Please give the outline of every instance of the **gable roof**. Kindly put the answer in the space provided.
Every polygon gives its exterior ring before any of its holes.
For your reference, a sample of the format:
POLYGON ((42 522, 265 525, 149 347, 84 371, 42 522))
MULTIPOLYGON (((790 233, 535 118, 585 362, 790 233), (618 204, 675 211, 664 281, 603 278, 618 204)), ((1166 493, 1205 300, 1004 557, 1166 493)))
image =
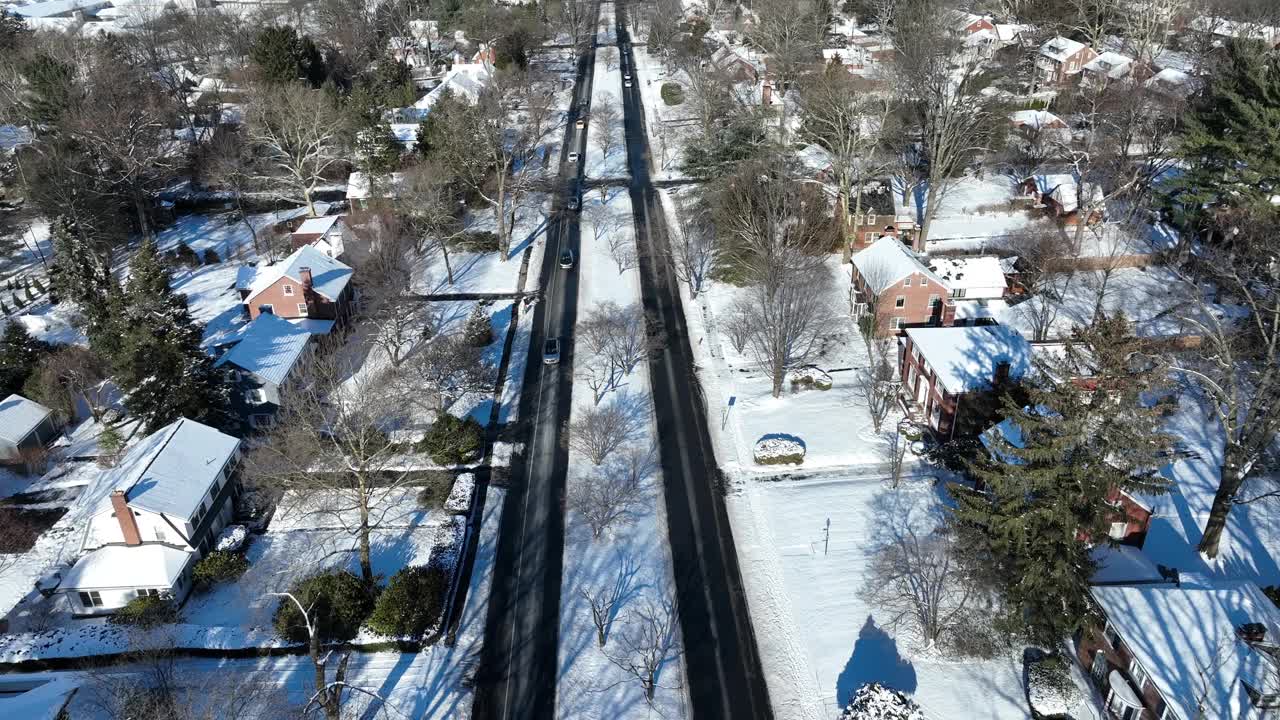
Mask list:
POLYGON ((246 303, 282 278, 287 277, 301 283, 301 268, 310 268, 312 275, 312 287, 315 292, 332 301, 336 301, 350 281, 353 271, 349 266, 325 255, 310 245, 304 245, 281 262, 270 266, 257 268, 246 303))
POLYGON ((194 556, 190 551, 161 543, 146 543, 139 545, 107 545, 83 555, 68 572, 59 586, 69 590, 123 588, 172 588, 184 569, 194 556))
POLYGON ((1205 707, 1213 709, 1215 717, 1259 718, 1264 716, 1252 707, 1243 683, 1275 693, 1275 660, 1247 644, 1236 635, 1236 629, 1247 622, 1264 624, 1267 640, 1273 643, 1280 630, 1280 612, 1252 581, 1208 582, 1184 579, 1181 585, 1165 584, 1095 585, 1090 591, 1152 683, 1180 718, 1195 718, 1202 693, 1205 707))
POLYGON ((327 216, 308 218, 295 229, 292 234, 297 235, 323 235, 330 231, 342 217, 338 215, 327 216))
POLYGON ((1049 128, 1066 128, 1066 124, 1060 117, 1046 110, 1022 110, 1013 112, 1009 116, 1011 123, 1017 126, 1025 126, 1037 130, 1049 128))
POLYGON ((1057 36, 1043 43, 1040 49, 1040 55, 1058 62, 1064 62, 1069 58, 1085 48, 1084 44, 1062 36, 1057 36))
POLYGON ((312 336, 307 330, 271 313, 262 313, 248 325, 237 344, 216 361, 215 367, 231 364, 260 378, 276 385, 282 384, 303 353, 312 336))
POLYGON ((947 284, 920 261, 918 256, 895 237, 885 236, 852 256, 853 265, 873 292, 878 293, 890 286, 914 274, 919 273, 942 286, 947 284))
MULTIPOLYGON (((187 418, 181 418, 148 436, 128 451, 123 459, 111 472, 111 488, 125 491, 128 504, 136 508, 185 518, 191 516, 217 477, 222 468, 238 449, 240 441, 213 428, 187 418)), ((100 507, 111 508, 110 497, 105 497, 100 507)))
POLYGON ((936 274, 952 289, 970 289, 1000 287, 1006 287, 1005 274, 999 258, 992 256, 979 256, 975 257, 938 257, 929 259, 929 267, 936 274))
POLYGON ((914 346, 918 348, 944 390, 953 395, 990 388, 997 365, 1002 362, 1009 362, 1009 378, 1017 381, 1031 369, 1031 347, 1023 336, 1008 326, 991 325, 987 326, 938 328, 911 328, 906 331, 914 346))
POLYGON ((1111 79, 1119 79, 1128 74, 1134 59, 1117 52, 1105 51, 1083 66, 1084 72, 1095 72, 1106 76, 1111 79))
POLYGON ((36 402, 16 394, 12 394, 0 402, 0 438, 8 441, 16 445, 26 438, 33 431, 48 417, 53 413, 50 409, 36 402))

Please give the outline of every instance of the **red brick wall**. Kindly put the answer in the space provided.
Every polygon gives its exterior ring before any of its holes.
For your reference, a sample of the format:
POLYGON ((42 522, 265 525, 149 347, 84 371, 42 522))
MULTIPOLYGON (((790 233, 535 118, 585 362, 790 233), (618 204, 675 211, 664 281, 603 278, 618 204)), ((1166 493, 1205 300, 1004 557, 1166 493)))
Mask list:
MULTIPOLYGON (((895 333, 893 329, 893 318, 902 318, 903 327, 929 325, 931 319, 937 318, 937 325, 950 325, 955 308, 948 305, 949 290, 921 273, 914 273, 910 278, 905 278, 882 290, 876 302, 878 332, 883 335, 895 333), (930 304, 930 297, 936 295, 938 300, 937 307, 930 304), (899 296, 904 299, 903 307, 896 307, 899 296)), ((855 265, 852 270, 854 287, 859 290, 859 297, 866 297, 869 292, 855 265)))
MULTIPOLYGON (((1111 671, 1116 669, 1132 683, 1133 678, 1129 668, 1132 657, 1125 647, 1121 637, 1120 648, 1114 647, 1105 639, 1102 625, 1090 625, 1085 628, 1077 648, 1077 657, 1086 674, 1090 674, 1096 651, 1101 650, 1106 658, 1108 664, 1100 680, 1094 680, 1104 701, 1109 693, 1108 677, 1111 671)), ((1145 709, 1138 720, 1156 720, 1165 703, 1153 685, 1148 681, 1143 683, 1141 694, 1145 709)), ((1149 674, 1152 668, 1144 668, 1149 674)))
MULTIPOLYGON (((340 312, 339 303, 331 301, 315 292, 304 288, 300 281, 283 276, 270 286, 251 298, 248 304, 250 318, 255 319, 261 314, 260 305, 271 305, 273 313, 280 317, 288 319, 299 318, 307 318, 327 320, 337 320, 340 312), (308 307, 308 313, 301 313, 297 306, 305 301, 308 307), (285 295, 286 286, 292 286, 293 295, 285 295)), ((343 297, 338 301, 346 301, 343 297)))
POLYGON ((900 344, 899 364, 903 394, 912 403, 919 403, 924 411, 924 422, 940 434, 949 435, 954 424, 959 398, 946 394, 936 383, 936 376, 922 359, 917 357, 910 337, 904 337, 900 344), (923 402, 919 401, 921 385, 929 386, 923 402), (933 413, 936 407, 939 412, 938 424, 933 424, 933 413))

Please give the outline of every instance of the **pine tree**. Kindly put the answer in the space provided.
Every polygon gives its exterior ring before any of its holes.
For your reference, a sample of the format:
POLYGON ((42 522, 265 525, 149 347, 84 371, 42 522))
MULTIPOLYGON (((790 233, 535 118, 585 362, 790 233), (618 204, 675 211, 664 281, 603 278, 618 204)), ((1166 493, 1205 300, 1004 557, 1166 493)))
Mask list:
POLYGON ((27 84, 23 110, 26 115, 41 124, 50 125, 55 124, 63 117, 70 105, 75 87, 75 69, 70 65, 45 54, 39 54, 22 64, 22 75, 27 84))
POLYGON ((466 320, 463 330, 464 339, 470 346, 481 347, 488 345, 493 339, 492 328, 487 310, 483 304, 477 304, 466 320))
POLYGON ((1224 60, 1206 84, 1205 91, 1194 103, 1186 115, 1181 154, 1188 162, 1188 169, 1176 180, 1181 206, 1191 209, 1223 203, 1233 206, 1270 206, 1270 198, 1280 184, 1280 56, 1255 42, 1237 41, 1228 43, 1224 60))
POLYGON ((125 402, 130 413, 145 419, 147 432, 152 431, 180 417, 185 417, 216 425, 224 425, 226 420, 227 390, 201 347, 203 327, 192 319, 185 296, 171 290, 169 274, 152 242, 146 240, 132 260, 126 291, 113 309, 120 337, 117 349, 101 354, 112 362, 116 382, 128 393, 125 402))
POLYGON ((1030 642, 1054 644, 1081 626, 1089 610, 1088 585, 1095 569, 1090 551, 1093 544, 1107 541, 1107 529, 1116 514, 1108 499, 1114 490, 1151 495, 1165 491, 1166 485, 1157 472, 1170 443, 1160 430, 1157 413, 1142 403, 1142 393, 1152 389, 1154 380, 1164 375, 1155 368, 1133 363, 1140 346, 1123 319, 1102 317, 1093 327, 1081 331, 1057 362, 1038 366, 1040 377, 1055 379, 1029 389, 1030 405, 1007 400, 1004 415, 1020 430, 1021 447, 992 435, 993 451, 969 460, 968 469, 980 489, 958 488, 951 520, 962 545, 973 552, 964 558, 974 573, 1001 591, 1007 613, 1006 630, 1025 633, 1030 642))
POLYGON ((116 287, 116 281, 105 260, 90 247, 76 227, 67 217, 60 216, 51 223, 51 237, 53 248, 54 264, 49 277, 54 291, 61 299, 68 299, 79 305, 91 319, 96 312, 105 307, 107 297, 116 287))
POLYGON ((22 323, 12 319, 5 326, 4 332, 0 337, 0 398, 16 393, 20 393, 26 381, 37 365, 41 357, 52 349, 49 344, 32 337, 22 323))
POLYGON ((386 176, 398 168, 402 148, 388 121, 381 119, 368 123, 355 134, 354 152, 358 167, 364 172, 372 176, 386 176))
POLYGON ((859 687, 839 717, 839 720, 924 720, 924 715, 918 704, 905 693, 877 683, 868 683, 859 687))

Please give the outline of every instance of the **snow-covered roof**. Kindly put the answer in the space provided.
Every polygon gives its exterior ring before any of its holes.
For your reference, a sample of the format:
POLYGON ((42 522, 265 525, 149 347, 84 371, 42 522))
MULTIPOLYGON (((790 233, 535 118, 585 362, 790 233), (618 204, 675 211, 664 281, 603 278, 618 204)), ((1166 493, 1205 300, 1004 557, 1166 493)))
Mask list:
POLYGON ((1245 681, 1264 692, 1275 692, 1275 661, 1240 639, 1236 629, 1247 623, 1261 623, 1266 629, 1266 639, 1274 644, 1280 629, 1280 611, 1269 601, 1256 584, 1246 581, 1208 583, 1184 579, 1181 585, 1165 584, 1103 585, 1091 587, 1091 593, 1131 653, 1178 718, 1195 718, 1203 697, 1203 707, 1213 708, 1215 717, 1244 719, 1265 717, 1250 704, 1244 685, 1245 681))
POLYGON ((51 409, 17 394, 13 394, 0 401, 0 438, 16 445, 24 439, 33 431, 52 413, 51 409))
POLYGON ((1198 87, 1197 81, 1187 73, 1173 68, 1167 68, 1160 71, 1147 80, 1144 85, 1148 89, 1173 97, 1185 98, 1194 92, 1198 87))
POLYGON ((1096 569, 1090 581, 1094 585, 1111 584, 1128 584, 1159 581, 1163 580, 1156 563, 1138 548, 1130 545, 1113 545, 1102 543, 1091 549, 1090 555, 1096 564, 1096 569))
POLYGON ((802 166, 814 174, 822 173, 830 168, 832 163, 831 153, 821 146, 816 144, 809 144, 802 149, 797 153, 797 157, 802 166))
POLYGON ((295 235, 323 235, 330 231, 341 218, 341 216, 336 215, 332 216, 328 216, 309 218, 304 221, 294 232, 295 235))
POLYGON ((1096 73, 1103 75, 1110 79, 1119 79, 1128 74, 1134 58, 1115 52, 1108 51, 1102 53, 1082 67, 1085 72, 1096 73))
POLYGON ((79 682, 67 673, 52 673, 32 674, 24 673, 0 677, 0 716, 25 720, 54 720, 64 716, 62 711, 79 687, 79 682))
POLYGON ((310 332, 293 324, 287 320, 270 313, 262 313, 248 325, 237 344, 216 362, 215 366, 230 364, 251 373, 268 382, 278 385, 282 384, 303 354, 312 336, 310 332))
POLYGON ((1002 43, 1010 43, 1014 41, 1023 33, 1034 28, 1032 26, 1023 24, 1010 24, 996 23, 995 28, 997 39, 1002 43))
POLYGON ((978 257, 941 257, 929 258, 928 267, 952 289, 1004 288, 1006 284, 1005 274, 997 256, 980 256, 978 257))
POLYGON ((310 318, 288 318, 287 321, 313 335, 326 335, 331 332, 336 323, 332 320, 325 320, 310 318))
POLYGON ((0 125, 0 151, 9 151, 21 145, 25 145, 32 142, 32 134, 28 128, 11 125, 0 125))
MULTIPOLYGON (((347 200, 366 199, 371 198, 372 186, 369 177, 363 172, 357 171, 351 173, 348 179, 346 194, 347 200)), ((404 185, 405 177, 403 173, 394 172, 388 177, 383 179, 379 187, 378 197, 397 197, 400 188, 404 185)))
POLYGON ((1070 57, 1086 47, 1083 43, 1078 42, 1062 36, 1057 36, 1043 43, 1040 49, 1040 55, 1048 58, 1057 62, 1064 62, 1070 57))
MULTIPOLYGON (((184 518, 192 515, 224 466, 237 450, 240 441, 213 428, 189 419, 181 418, 153 433, 129 449, 122 461, 111 471, 110 488, 124 490, 128 504, 137 508, 184 518)), ((101 502, 101 508, 111 508, 110 498, 105 496, 101 502)))
MULTIPOLYGON (((1036 175, 1032 178, 1039 193, 1052 199, 1062 208, 1063 212, 1073 212, 1077 207, 1080 193, 1077 187, 1075 177, 1068 173, 1036 175)), ((1090 202, 1095 203, 1103 198, 1102 188, 1094 184, 1086 184, 1084 188, 1084 194, 1090 196, 1090 202)))
POLYGON ((890 286, 914 274, 919 273, 942 286, 946 284, 924 264, 916 254, 895 237, 885 236, 852 256, 853 265, 873 292, 878 293, 890 286))
POLYGON ((353 274, 353 269, 337 260, 326 256, 310 245, 305 245, 295 251, 287 258, 281 262, 270 266, 257 268, 247 302, 283 277, 288 277, 301 283, 301 269, 309 268, 312 274, 312 289, 332 301, 336 301, 348 284, 353 274))
POLYGON ((48 0, 48 1, 19 6, 10 6, 10 11, 19 16, 26 18, 53 18, 71 13, 77 10, 88 12, 111 5, 107 0, 48 0))
POLYGON ((1065 122, 1055 114, 1045 110, 1022 110, 1013 112, 1009 116, 1010 122, 1016 126, 1025 126, 1037 130, 1048 128, 1066 128, 1065 122))
POLYGON ((446 92, 471 103, 476 102, 492 75, 484 64, 458 63, 454 67, 438 85, 411 106, 417 110, 420 118, 424 117, 446 92))
POLYGON ((235 289, 248 291, 253 289, 256 277, 258 271, 256 266, 246 264, 237 269, 235 289))
POLYGON ((999 325, 972 327, 927 328, 909 328, 906 333, 935 374, 941 387, 949 393, 958 394, 985 389, 991 386, 996 368, 1001 363, 1009 363, 1009 379, 1016 380, 1022 378, 1031 368, 1031 349, 1029 343, 1015 330, 999 325))
POLYGON ((68 591, 119 588, 172 588, 187 565, 194 556, 191 551, 160 543, 146 543, 139 545, 106 545, 83 555, 65 575, 59 588, 68 591))

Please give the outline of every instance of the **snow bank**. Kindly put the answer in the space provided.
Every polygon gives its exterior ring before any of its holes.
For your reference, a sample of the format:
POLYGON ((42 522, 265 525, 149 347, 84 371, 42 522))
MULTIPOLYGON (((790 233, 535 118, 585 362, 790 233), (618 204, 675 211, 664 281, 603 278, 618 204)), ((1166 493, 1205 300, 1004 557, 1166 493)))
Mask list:
POLYGON ((830 390, 833 383, 830 375, 816 366, 811 365, 790 370, 787 377, 793 391, 811 388, 821 390, 830 390))
POLYGON ((450 513, 464 515, 471 510, 475 481, 474 475, 470 473, 464 473, 457 476, 449 495, 444 504, 444 510, 450 513))

